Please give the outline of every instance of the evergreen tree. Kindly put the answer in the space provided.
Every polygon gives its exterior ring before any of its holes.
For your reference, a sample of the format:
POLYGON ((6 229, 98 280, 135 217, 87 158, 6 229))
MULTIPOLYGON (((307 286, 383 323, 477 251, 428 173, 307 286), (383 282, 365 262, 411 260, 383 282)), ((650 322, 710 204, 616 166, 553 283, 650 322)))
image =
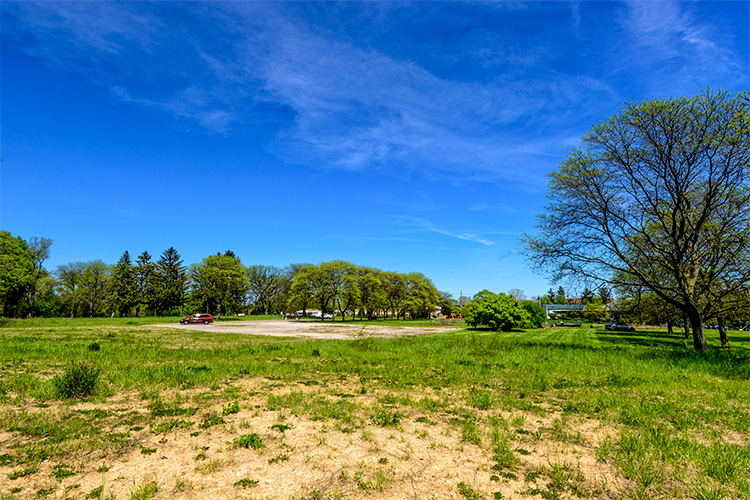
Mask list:
POLYGON ((137 302, 138 291, 136 285, 136 271, 131 261, 129 253, 127 249, 114 267, 113 272, 112 295, 113 304, 115 309, 121 317, 128 316, 137 302))
POLYGON ((581 296, 581 303, 583 304, 587 304, 591 302, 594 298, 594 292, 587 287, 586 287, 582 293, 581 296))
POLYGON ((187 284, 187 278, 186 269, 181 259, 179 254, 173 246, 163 252, 155 268, 155 281, 158 287, 157 296, 158 309, 160 313, 168 313, 180 306, 180 314, 182 312, 187 284))
POLYGON ((151 260, 151 255, 146 251, 137 257, 135 272, 136 294, 136 302, 138 309, 137 316, 142 317, 144 307, 153 309, 156 301, 156 290, 154 277, 155 271, 155 265, 151 260))

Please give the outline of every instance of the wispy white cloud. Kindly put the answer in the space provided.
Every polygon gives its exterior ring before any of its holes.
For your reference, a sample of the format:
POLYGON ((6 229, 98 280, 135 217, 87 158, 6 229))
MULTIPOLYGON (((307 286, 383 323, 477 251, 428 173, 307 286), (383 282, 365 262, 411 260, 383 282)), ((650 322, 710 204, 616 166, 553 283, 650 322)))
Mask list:
MULTIPOLYGON (((480 35, 481 47, 457 52, 485 70, 469 75, 440 74, 412 57, 359 41, 302 13, 296 4, 243 2, 174 4, 150 2, 18 2, 5 9, 4 32, 16 45, 63 71, 75 71, 110 88, 116 98, 165 111, 192 125, 219 134, 245 133, 251 127, 263 127, 275 136, 269 148, 282 159, 319 168, 412 170, 435 177, 449 175, 455 182, 516 181, 535 189, 547 183, 542 174, 560 162, 571 138, 605 107, 609 109, 622 98, 611 82, 593 72, 567 72, 553 60, 561 58, 554 43, 530 47, 508 43, 499 30, 480 35), (502 71, 493 61, 503 61, 502 71)), ((732 61, 712 39, 711 33, 676 3, 659 2, 630 2, 623 24, 637 45, 656 59, 685 62, 695 53, 699 57, 682 69, 684 78, 697 78, 716 69, 707 60, 724 58, 726 71, 732 71, 732 61)), ((571 29, 579 29, 587 4, 575 1, 570 14, 571 29)), ((529 10, 530 2, 503 3, 502 10, 529 10)), ((388 18, 389 6, 377 4, 380 22, 388 18)), ((637 57, 623 45, 630 61, 637 57)))
POLYGON ((650 67, 655 69, 644 73, 645 80, 651 84, 656 93, 670 95, 669 89, 701 88, 710 83, 719 81, 725 84, 746 83, 747 74, 729 48, 733 34, 707 22, 697 9, 701 7, 700 2, 681 2, 670 0, 656 1, 632 0, 627 2, 627 13, 622 20, 622 24, 630 38, 625 38, 628 42, 633 41, 634 45, 626 45, 623 50, 628 52, 625 61, 632 68, 650 67), (670 73, 670 78, 665 78, 665 72, 670 73))
POLYGON ((431 232, 474 243, 478 243, 487 246, 491 246, 495 243, 476 234, 471 232, 465 232, 445 229, 429 221, 420 218, 408 216, 400 216, 395 218, 399 222, 412 228, 417 228, 426 231, 431 232))

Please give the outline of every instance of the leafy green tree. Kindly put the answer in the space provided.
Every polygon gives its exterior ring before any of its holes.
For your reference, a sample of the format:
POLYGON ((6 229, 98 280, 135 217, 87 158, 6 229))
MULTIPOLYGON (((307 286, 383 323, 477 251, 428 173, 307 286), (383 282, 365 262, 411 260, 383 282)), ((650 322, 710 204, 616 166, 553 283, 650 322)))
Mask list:
POLYGON ((138 290, 136 286, 135 269, 130 258, 129 252, 126 250, 115 265, 112 271, 112 291, 111 296, 114 308, 121 317, 128 316, 137 303, 138 290))
POLYGON ((47 238, 32 237, 27 240, 27 249, 32 265, 32 271, 27 281, 25 288, 25 297, 27 317, 31 317, 34 311, 34 307, 37 300, 43 287, 42 283, 49 274, 43 267, 44 261, 49 257, 52 240, 47 238))
POLYGON ((403 274, 392 272, 383 272, 381 280, 385 301, 387 305, 388 310, 390 310, 391 316, 399 317, 404 309, 404 305, 408 294, 408 290, 406 280, 403 274))
POLYGON ((438 305, 440 309, 441 314, 447 316, 453 314, 457 314, 453 311, 458 311, 459 309, 458 301, 454 299, 450 292, 439 291, 438 305))
POLYGON ((154 280, 156 284, 156 298, 157 308, 160 313, 170 313, 179 307, 181 316, 183 313, 183 307, 187 285, 187 277, 186 268, 183 264, 181 257, 174 247, 168 247, 161 255, 155 266, 154 273, 154 280))
POLYGON ((359 291, 360 317, 363 312, 366 318, 373 319, 376 317, 376 312, 384 308, 385 300, 381 277, 383 272, 379 269, 364 267, 358 267, 359 278, 358 281, 359 291))
POLYGON ((707 90, 694 98, 657 99, 638 103, 628 103, 620 113, 594 127, 583 139, 583 147, 573 151, 551 177, 549 197, 551 201, 538 223, 539 236, 525 235, 526 255, 540 271, 550 272, 552 279, 575 277, 618 286, 642 286, 687 315, 692 329, 695 350, 707 350, 703 326, 704 319, 726 311, 728 298, 748 289, 750 284, 750 100, 747 93, 714 92, 707 90))
POLYGON ((231 252, 227 252, 223 255, 219 254, 206 257, 201 263, 190 265, 189 272, 192 284, 191 305, 200 310, 210 312, 220 318, 222 313, 235 313, 244 310, 248 291, 247 271, 239 259, 231 252))
POLYGON ((92 317, 106 313, 104 306, 107 301, 110 286, 111 278, 110 268, 102 260, 95 260, 87 263, 81 275, 80 284, 80 294, 82 302, 85 304, 89 317, 92 317))
POLYGON ((343 320, 347 311, 351 311, 353 320, 360 300, 360 290, 359 283, 360 275, 356 265, 345 261, 333 261, 330 275, 332 279, 333 291, 333 301, 343 320))
POLYGON ((250 296, 250 300, 258 309, 262 309, 264 314, 268 315, 274 305, 278 300, 279 295, 283 292, 286 282, 286 274, 284 270, 273 266, 253 265, 248 267, 248 287, 250 296))
POLYGON ((535 301, 529 300, 522 300, 520 303, 523 309, 527 312, 529 319, 529 325, 533 327, 540 327, 546 320, 546 311, 540 304, 535 301))
POLYGON ((406 298, 404 302, 405 308, 411 318, 427 318, 435 310, 440 298, 439 292, 430 279, 420 273, 409 273, 404 276, 407 290, 406 298))
POLYGON ((292 270, 293 274, 287 306, 292 313, 299 309, 304 313, 313 306, 315 299, 315 289, 313 285, 313 281, 314 275, 317 271, 317 266, 310 264, 303 264, 297 266, 292 270))
POLYGON ((29 282, 32 278, 34 271, 34 265, 30 255, 27 243, 19 237, 13 237, 9 231, 1 231, 0 236, 0 305, 2 309, 0 313, 4 316, 16 316, 21 314, 21 302, 25 294, 29 282))
POLYGON ((61 299, 64 305, 70 312, 71 319, 76 316, 81 295, 81 289, 83 272, 86 267, 86 263, 82 262, 73 262, 57 266, 55 273, 61 285, 62 289, 61 299))
POLYGON ((530 323, 531 319, 528 312, 511 296, 501 293, 497 294, 484 290, 476 295, 472 301, 463 308, 464 316, 467 324, 472 327, 483 326, 489 327, 493 331, 501 330, 507 331, 530 323))

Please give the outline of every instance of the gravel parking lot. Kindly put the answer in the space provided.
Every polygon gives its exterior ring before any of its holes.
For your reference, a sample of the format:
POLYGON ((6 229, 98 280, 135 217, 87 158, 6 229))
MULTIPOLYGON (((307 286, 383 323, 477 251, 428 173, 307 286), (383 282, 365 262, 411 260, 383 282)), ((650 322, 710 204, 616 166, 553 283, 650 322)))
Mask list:
POLYGON ((319 339, 354 339, 362 336, 375 337, 387 337, 421 335, 438 332, 454 331, 458 328, 444 326, 426 327, 411 327, 348 323, 299 321, 291 320, 265 320, 263 321, 243 321, 217 322, 208 325, 198 324, 185 325, 172 323, 154 325, 160 327, 187 329, 214 332, 223 332, 282 337, 303 337, 319 339))

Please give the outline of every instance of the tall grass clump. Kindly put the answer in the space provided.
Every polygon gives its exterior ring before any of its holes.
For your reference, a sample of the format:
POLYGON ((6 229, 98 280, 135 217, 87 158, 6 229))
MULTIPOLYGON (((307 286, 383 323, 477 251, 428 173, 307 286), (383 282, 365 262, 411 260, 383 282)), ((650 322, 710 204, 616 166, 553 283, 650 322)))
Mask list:
POLYGON ((68 364, 68 365, 63 373, 54 377, 52 383, 58 396, 65 399, 82 398, 92 395, 96 390, 100 373, 100 369, 83 361, 74 361, 68 364))

